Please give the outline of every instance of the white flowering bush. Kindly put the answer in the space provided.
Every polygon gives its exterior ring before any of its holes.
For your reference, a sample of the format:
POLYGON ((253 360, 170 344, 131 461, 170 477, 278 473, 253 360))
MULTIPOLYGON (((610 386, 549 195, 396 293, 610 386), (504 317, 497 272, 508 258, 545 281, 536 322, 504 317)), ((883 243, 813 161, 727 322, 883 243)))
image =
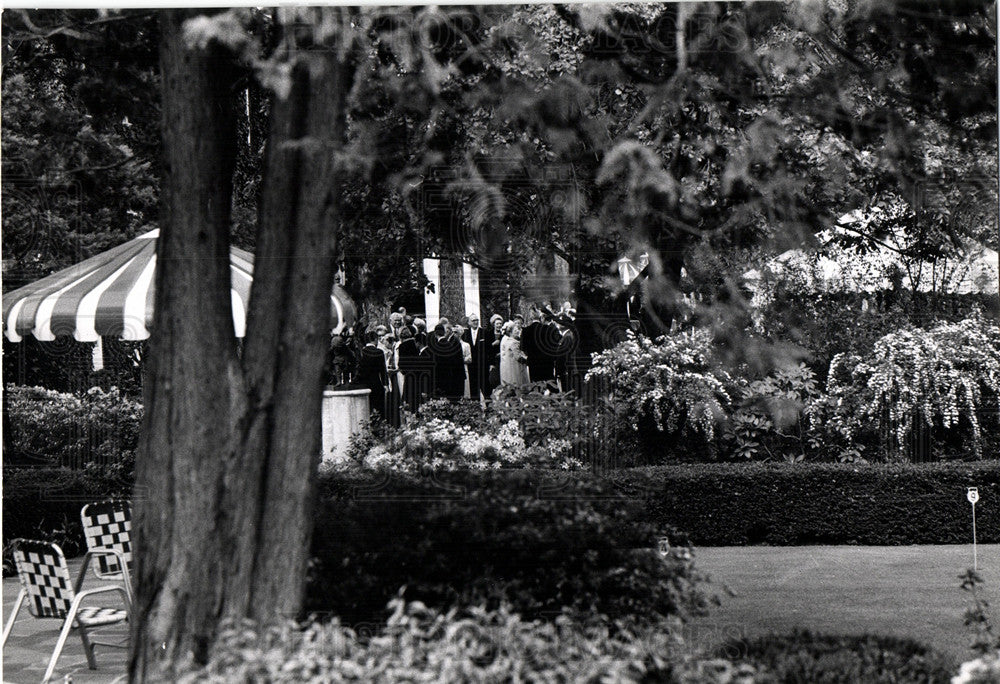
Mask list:
POLYGON ((1000 652, 964 662, 961 666, 959 673, 951 679, 952 684, 1000 684, 1000 652))
POLYGON ((941 323, 928 330, 905 329, 884 336, 876 342, 871 355, 865 358, 856 355, 838 354, 831 362, 827 390, 834 409, 833 419, 846 437, 855 439, 874 426, 890 431, 897 442, 903 444, 918 420, 947 431, 958 431, 967 437, 966 442, 976 457, 982 457, 984 437, 980 416, 1000 412, 1000 327, 977 316, 954 323, 941 323))
POLYGON ((732 403, 729 388, 733 382, 728 374, 712 362, 712 336, 703 329, 666 336, 655 342, 641 336, 632 336, 611 349, 594 355, 592 369, 588 372, 587 380, 600 379, 606 383, 611 391, 613 408, 619 418, 638 430, 642 417, 652 418, 658 430, 683 433, 710 442, 715 439, 719 425, 724 422, 732 403))

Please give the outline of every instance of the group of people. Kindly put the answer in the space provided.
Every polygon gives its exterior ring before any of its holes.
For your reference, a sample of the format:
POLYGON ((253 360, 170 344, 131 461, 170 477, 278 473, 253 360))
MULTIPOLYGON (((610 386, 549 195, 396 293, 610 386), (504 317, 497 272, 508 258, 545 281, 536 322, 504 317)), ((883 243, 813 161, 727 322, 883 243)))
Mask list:
POLYGON ((456 324, 442 317, 429 332, 423 318, 409 316, 403 308, 389 315, 388 323, 369 327, 361 341, 352 330, 332 337, 327 367, 328 384, 353 383, 370 389, 370 409, 394 423, 398 422, 400 406, 414 412, 422 401, 433 398, 489 400, 496 387, 546 381, 556 391, 574 389, 579 381, 577 363, 579 334, 575 322, 575 311, 567 301, 555 312, 551 306, 532 306, 525 317, 518 313, 507 320, 497 313, 490 317, 488 326, 482 326, 478 314, 469 314, 456 324))

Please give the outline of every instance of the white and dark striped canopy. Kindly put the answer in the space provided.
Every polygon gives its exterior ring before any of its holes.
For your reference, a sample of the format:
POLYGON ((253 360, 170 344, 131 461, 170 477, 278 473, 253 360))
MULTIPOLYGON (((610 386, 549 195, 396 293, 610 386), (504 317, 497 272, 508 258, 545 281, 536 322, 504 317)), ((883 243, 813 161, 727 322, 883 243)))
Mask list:
MULTIPOLYGON (((3 331, 10 341, 17 342, 28 333, 43 341, 50 341, 59 336, 71 336, 80 341, 97 341, 100 336, 119 337, 126 340, 142 340, 148 338, 152 323, 155 292, 156 247, 158 230, 154 230, 121 245, 3 296, 3 331)), ((236 337, 244 337, 254 258, 249 252, 232 246, 230 253, 232 310, 236 337)), ((337 285, 331 297, 331 323, 336 332, 354 322, 355 308, 345 291, 337 285)))

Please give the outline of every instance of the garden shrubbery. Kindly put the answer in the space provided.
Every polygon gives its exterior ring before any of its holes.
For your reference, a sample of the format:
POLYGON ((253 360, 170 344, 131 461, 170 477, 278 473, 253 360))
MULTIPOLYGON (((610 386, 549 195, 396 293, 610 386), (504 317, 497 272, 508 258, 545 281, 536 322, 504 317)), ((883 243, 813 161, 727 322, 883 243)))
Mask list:
POLYGON ((755 684, 775 684, 785 682, 802 682, 887 684, 901 682, 948 682, 954 672, 954 663, 950 658, 910 639, 874 635, 854 636, 830 636, 801 631, 788 636, 777 636, 731 641, 719 649, 719 654, 739 654, 739 662, 752 665, 755 684))
POLYGON ((597 619, 577 621, 565 615, 554 621, 529 621, 503 606, 493 611, 475 607, 461 611, 438 612, 420 603, 393 599, 390 616, 370 631, 351 628, 338 620, 301 629, 293 624, 261 632, 250 625, 231 626, 223 631, 207 667, 184 676, 181 682, 476 682, 554 682, 725 681, 699 678, 702 668, 677 637, 673 621, 628 629, 597 619))
MULTIPOLYGON (((839 355, 831 362, 828 385, 831 404, 830 419, 836 422, 847 440, 868 438, 880 428, 888 431, 901 445, 919 422, 954 440, 977 457, 982 457, 984 444, 997 448, 997 419, 1000 415, 1000 328, 978 319, 967 319, 956 323, 943 323, 926 330, 901 330, 878 339, 869 358, 853 355, 839 355)), ((989 455, 1000 453, 999 448, 989 455)))
POLYGON ((670 525, 688 534, 691 544, 711 546, 755 544, 787 545, 824 544, 898 545, 966 543, 970 540, 970 510, 964 494, 967 486, 978 486, 983 503, 977 509, 979 542, 1000 543, 1000 507, 985 502, 1000 502, 1000 465, 995 462, 974 463, 898 464, 799 464, 767 463, 676 465, 626 470, 609 474, 619 492, 645 500, 644 519, 654 524, 670 525))
POLYGON ((550 392, 543 382, 516 388, 501 389, 486 410, 477 401, 467 400, 454 402, 444 399, 432 400, 421 405, 416 414, 404 413, 401 427, 395 428, 383 422, 370 424, 353 437, 347 452, 348 459, 339 469, 383 470, 413 472, 429 469, 437 471, 463 469, 482 470, 525 467, 576 470, 585 465, 578 457, 581 445, 592 439, 592 423, 585 420, 584 407, 570 395, 550 392))
POLYGON ((953 323, 940 323, 925 330, 905 328, 879 337, 872 348, 856 354, 835 356, 823 388, 814 370, 803 363, 776 368, 768 375, 758 378, 747 368, 726 369, 709 331, 682 332, 654 340, 634 337, 595 357, 588 379, 608 383, 608 409, 638 436, 646 463, 701 460, 874 461, 907 460, 920 450, 910 442, 923 433, 931 436, 919 458, 932 454, 949 459, 995 457, 1000 451, 1000 327, 978 315, 953 323))
POLYGON ((5 430, 4 441, 4 461, 6 465, 61 466, 79 468, 91 464, 119 468, 125 476, 132 470, 142 416, 142 405, 113 388, 107 391, 95 386, 83 394, 61 393, 39 387, 26 387, 7 385, 4 392, 5 430))
POLYGON ((353 629, 338 620, 303 628, 292 624, 261 631, 249 623, 224 629, 206 667, 182 676, 181 682, 405 682, 422 681, 445 682, 666 682, 686 684, 813 682, 845 683, 947 682, 955 668, 948 657, 909 639, 873 636, 845 637, 816 635, 806 632, 726 643, 715 657, 679 640, 675 622, 663 621, 651 625, 613 626, 601 619, 575 620, 565 615, 554 621, 528 621, 504 606, 492 611, 479 607, 441 612, 416 602, 393 599, 389 617, 372 631, 353 629))
POLYGON ((334 475, 323 478, 313 545, 314 562, 307 591, 307 612, 334 612, 350 623, 382 621, 385 604, 405 585, 405 597, 437 608, 482 604, 492 609, 505 602, 527 619, 556 616, 566 608, 576 612, 651 619, 666 615, 684 616, 701 610, 707 603, 682 538, 665 527, 643 521, 641 502, 622 500, 606 481, 586 475, 520 470, 387 476, 334 475), (661 535, 672 536, 676 549, 666 560, 655 551, 661 535))

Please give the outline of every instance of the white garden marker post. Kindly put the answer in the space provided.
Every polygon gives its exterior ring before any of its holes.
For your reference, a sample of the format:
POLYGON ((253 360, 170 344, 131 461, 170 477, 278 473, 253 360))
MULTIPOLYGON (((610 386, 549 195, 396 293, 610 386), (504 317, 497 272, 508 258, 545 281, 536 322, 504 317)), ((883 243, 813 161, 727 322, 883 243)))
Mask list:
POLYGON ((967 498, 972 506, 972 519, 973 541, 974 563, 974 571, 978 571, 977 558, 976 524, 975 506, 979 499, 978 488, 976 487, 967 487, 967 498))
POLYGON ((670 546, 670 542, 668 537, 662 537, 658 539, 658 551, 661 556, 665 558, 669 556, 671 547, 670 546))

